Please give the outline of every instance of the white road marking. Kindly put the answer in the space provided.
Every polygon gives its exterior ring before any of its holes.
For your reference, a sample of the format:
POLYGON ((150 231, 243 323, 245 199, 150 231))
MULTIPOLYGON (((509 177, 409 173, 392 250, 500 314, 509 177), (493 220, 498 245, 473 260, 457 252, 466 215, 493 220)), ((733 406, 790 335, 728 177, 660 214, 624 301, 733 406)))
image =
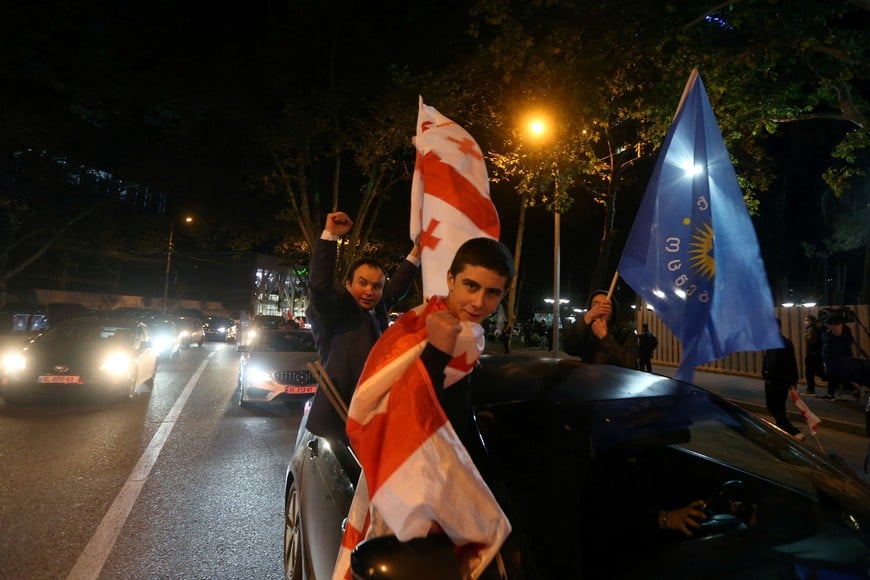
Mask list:
POLYGON ((150 473, 159 455, 187 401, 214 352, 211 352, 200 365, 163 421, 87 545, 66 580, 90 580, 98 577, 150 473))

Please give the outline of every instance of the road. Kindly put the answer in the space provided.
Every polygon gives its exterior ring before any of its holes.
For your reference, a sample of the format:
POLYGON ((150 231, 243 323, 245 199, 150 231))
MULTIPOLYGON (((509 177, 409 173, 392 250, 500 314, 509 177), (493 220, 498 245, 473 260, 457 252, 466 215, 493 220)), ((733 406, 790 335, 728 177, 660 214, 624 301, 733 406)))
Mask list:
MULTIPOLYGON (((185 349, 179 361, 161 362, 152 393, 141 390, 132 401, 61 403, 13 407, 0 402, 0 460, 4 469, 0 478, 0 580, 159 578, 266 580, 282 578, 283 484, 286 467, 301 415, 301 407, 282 405, 249 409, 239 408, 234 397, 239 357, 232 345, 207 342, 204 348, 185 349)), ((839 455, 866 480, 863 470, 866 436, 828 430, 821 439, 826 453, 839 455)))
POLYGON ((239 356, 231 345, 208 343, 202 348, 185 349, 179 361, 161 361, 152 393, 140 391, 133 400, 45 404, 16 407, 0 404, 0 460, 3 466, 0 490, 0 578, 36 580, 66 578, 180 578, 265 579, 282 577, 283 483, 287 463, 301 415, 301 407, 282 405, 267 408, 241 409, 234 398, 239 356))

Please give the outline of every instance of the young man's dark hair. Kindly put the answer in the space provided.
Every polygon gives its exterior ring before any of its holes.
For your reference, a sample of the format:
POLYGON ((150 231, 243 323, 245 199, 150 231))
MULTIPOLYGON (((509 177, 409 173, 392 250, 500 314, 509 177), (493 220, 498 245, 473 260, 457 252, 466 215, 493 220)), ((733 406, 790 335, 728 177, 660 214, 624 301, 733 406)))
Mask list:
POLYGON ((488 238, 474 238, 465 242, 457 251, 451 263, 449 272, 455 276, 468 265, 484 267, 506 277, 509 284, 515 274, 513 259, 509 251, 503 244, 496 240, 488 238))

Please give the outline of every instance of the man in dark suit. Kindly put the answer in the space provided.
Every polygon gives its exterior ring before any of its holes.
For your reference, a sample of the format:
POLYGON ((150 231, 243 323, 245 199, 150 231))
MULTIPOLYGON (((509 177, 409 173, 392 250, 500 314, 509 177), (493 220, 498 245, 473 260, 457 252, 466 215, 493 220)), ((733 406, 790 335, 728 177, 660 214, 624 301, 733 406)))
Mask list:
MULTIPOLYGON (((355 261, 348 269, 341 287, 335 283, 338 239, 349 231, 353 223, 344 211, 327 214, 324 231, 312 250, 309 274, 309 304, 307 315, 316 342, 321 363, 345 402, 349 404, 370 349, 388 325, 388 310, 404 297, 419 268, 421 248, 416 244, 406 259, 387 283, 384 268, 376 260, 365 258, 355 261)), ((321 388, 314 396, 306 427, 319 436, 346 438, 345 425, 321 388)))

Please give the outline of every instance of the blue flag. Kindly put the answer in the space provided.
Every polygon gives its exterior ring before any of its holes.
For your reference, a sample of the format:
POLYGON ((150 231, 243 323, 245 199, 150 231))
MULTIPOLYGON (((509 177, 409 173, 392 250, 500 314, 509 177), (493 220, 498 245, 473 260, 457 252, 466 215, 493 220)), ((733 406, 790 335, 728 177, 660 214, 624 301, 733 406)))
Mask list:
POLYGON ((690 77, 637 214, 618 267, 618 273, 656 312, 683 345, 682 359, 676 378, 692 382, 696 366, 721 358, 732 352, 764 350, 783 346, 769 287, 755 232, 732 165, 700 76, 695 69, 690 77))

